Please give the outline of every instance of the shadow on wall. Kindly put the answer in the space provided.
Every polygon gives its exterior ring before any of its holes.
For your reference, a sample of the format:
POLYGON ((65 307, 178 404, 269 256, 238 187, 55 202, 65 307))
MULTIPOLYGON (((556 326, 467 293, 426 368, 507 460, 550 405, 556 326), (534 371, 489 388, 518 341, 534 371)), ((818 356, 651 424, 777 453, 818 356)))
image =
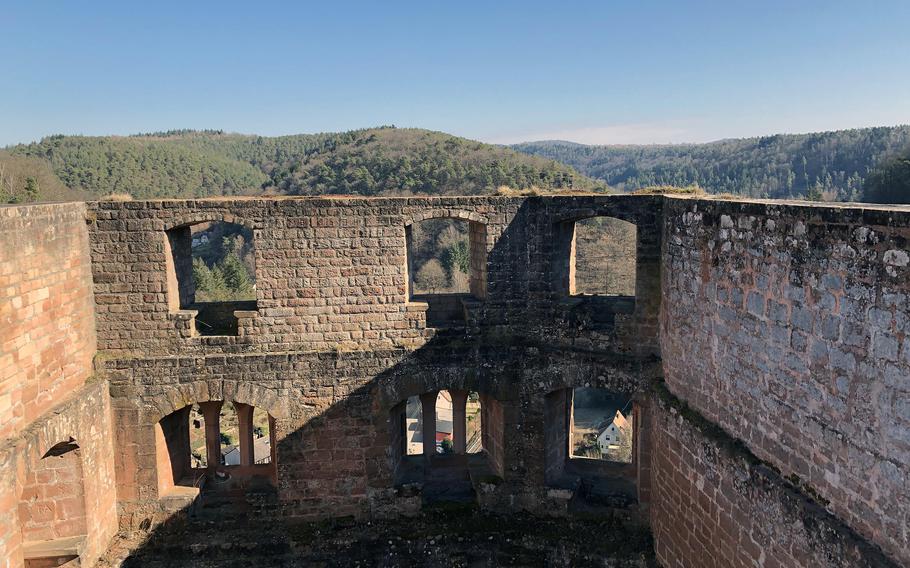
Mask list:
MULTIPOLYGON (((426 500, 427 486, 455 481, 472 493, 471 500, 486 508, 528 509, 551 513, 547 488, 557 486, 562 512, 582 476, 560 476, 560 484, 550 482, 546 468, 548 419, 562 420, 568 410, 553 412, 545 402, 547 393, 587 385, 643 398, 657 366, 654 337, 640 338, 659 306, 659 298, 645 298, 592 325, 591 302, 574 302, 568 307, 559 304, 569 292, 560 282, 573 261, 570 257, 555 259, 572 240, 549 238, 580 218, 611 215, 635 220, 639 212, 634 203, 581 200, 551 211, 547 201, 522 206, 488 252, 485 298, 472 307, 467 326, 436 330, 433 339, 412 352, 398 351, 380 368, 370 365, 371 352, 336 352, 315 354, 306 364, 290 364, 291 372, 307 374, 262 381, 254 368, 238 374, 258 378, 239 383, 243 388, 272 393, 277 389, 290 390, 290 410, 275 422, 275 476, 254 476, 245 485, 211 478, 188 506, 153 533, 132 555, 138 559, 166 545, 167 532, 185 522, 216 521, 221 525, 259 530, 262 523, 277 528, 276 519, 315 520, 343 516, 381 518, 419 513, 426 500), (479 393, 483 412, 481 468, 473 468, 469 460, 440 463, 435 457, 417 456, 417 478, 406 475, 414 466, 402 450, 402 403, 412 396, 431 395, 442 390, 479 393), (596 330, 600 354, 589 341, 573 352, 572 338, 596 330), (541 250, 528 251, 530 231, 543 231, 541 250), (554 339, 571 351, 560 359, 554 339)), ((635 290, 656 294, 660 268, 635 271, 635 290)), ((204 386, 206 369, 194 368, 196 384, 179 382, 186 392, 220 392, 223 377, 208 377, 218 388, 204 386)), ((635 236, 640 257, 643 237, 655 240, 644 245, 649 262, 658 256, 660 234, 648 231, 635 236)), ((568 437, 564 432, 558 439, 568 460, 568 437)), ((184 405, 212 402, 184 397, 180 398, 184 405)), ((623 505, 635 504, 637 496, 633 487, 623 505)), ((641 481, 623 470, 626 481, 641 481)), ((148 527, 153 520, 133 524, 148 527)), ((225 541, 213 534, 213 543, 225 541)), ((173 467, 158 463, 162 471, 173 467)))
MULTIPOLYGON (((576 367, 560 373, 547 355, 531 350, 516 353, 439 336, 348 393, 342 386, 303 419, 301 427, 283 432, 284 420, 277 421, 277 483, 268 475, 246 477, 233 474, 237 469, 221 468, 230 479, 208 478, 191 504, 174 513, 129 554, 128 565, 148 565, 165 558, 194 565, 220 564, 238 556, 254 557, 264 565, 293 554, 290 543, 300 522, 342 517, 368 518, 376 522, 395 517, 419 515, 443 500, 464 507, 501 512, 529 508, 538 513, 552 513, 543 499, 548 487, 563 487, 546 481, 544 431, 548 429, 545 401, 547 392, 589 383, 615 390, 632 388, 639 397, 651 377, 632 383, 634 372, 610 374, 603 363, 585 363, 583 354, 572 358, 576 367), (482 422, 483 450, 475 455, 406 456, 402 451, 402 402, 415 395, 435 400, 438 391, 477 392, 485 411, 482 422), (516 506, 506 504, 514 496, 521 496, 516 506)), ((324 356, 324 368, 355 367, 362 354, 324 356)), ((630 499, 619 506, 620 516, 637 528, 634 488, 630 499)), ((121 554, 131 545, 123 542, 121 554)), ((633 475, 626 482, 636 483, 633 475)))

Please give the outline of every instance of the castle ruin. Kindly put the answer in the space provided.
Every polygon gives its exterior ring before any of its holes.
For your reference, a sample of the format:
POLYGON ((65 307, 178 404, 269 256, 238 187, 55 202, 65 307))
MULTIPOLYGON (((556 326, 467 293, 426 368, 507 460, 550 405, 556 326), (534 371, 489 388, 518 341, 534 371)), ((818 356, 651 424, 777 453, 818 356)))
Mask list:
POLYGON ((651 528, 656 558, 661 566, 910 566, 910 208, 620 195, 612 196, 375 198, 263 198, 74 203, 0 207, 0 567, 95 565, 118 534, 145 534, 192 510, 219 483, 255 518, 308 521, 346 516, 362 521, 418 515, 439 485, 460 487, 480 509, 560 518, 585 499, 603 510, 619 510, 651 528), (255 248, 255 301, 199 303, 192 285, 192 226, 212 222, 238 224, 251 231, 255 248), (415 295, 409 249, 411 226, 437 217, 463 220, 469 227, 468 293, 415 295), (577 459, 571 451, 573 394, 579 388, 599 389, 629 399, 630 462, 577 459), (579 293, 575 224, 592 217, 617 219, 634 226, 633 263, 614 263, 633 285, 621 294, 579 293), (238 418, 237 464, 220 464, 219 414, 229 406, 238 418), (438 456, 434 407, 440 390, 450 394, 452 454, 438 456), (466 404, 479 405, 478 451, 472 453, 465 429, 466 404), (408 399, 421 401, 420 443, 409 430, 408 399), (267 412, 268 433, 257 452, 253 416, 267 412), (190 436, 203 437, 208 463, 193 462, 190 436))

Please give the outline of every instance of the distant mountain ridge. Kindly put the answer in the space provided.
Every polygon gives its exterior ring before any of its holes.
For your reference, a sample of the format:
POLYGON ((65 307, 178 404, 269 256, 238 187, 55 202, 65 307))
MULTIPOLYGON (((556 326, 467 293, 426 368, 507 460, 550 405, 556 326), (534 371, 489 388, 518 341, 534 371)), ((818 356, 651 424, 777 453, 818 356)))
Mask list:
POLYGON ((38 142, 0 149, 0 202, 91 199, 111 194, 128 194, 135 198, 197 197, 270 194, 295 195, 346 194, 373 195, 467 195, 492 193, 502 186, 544 193, 567 190, 599 191, 611 187, 623 191, 655 186, 699 186, 713 193, 728 193, 753 197, 910 202, 910 125, 724 140, 704 144, 592 146, 564 141, 541 141, 502 147, 426 130, 382 127, 343 132, 268 137, 228 133, 218 130, 176 130, 126 136, 49 136, 38 142))
POLYGON ((597 146, 558 141, 544 141, 515 144, 509 147, 527 154, 554 159, 572 166, 585 175, 601 180, 618 189, 628 191, 651 186, 681 186, 698 185, 713 193, 729 193, 754 197, 822 197, 839 200, 858 200, 862 198, 865 180, 881 166, 896 156, 905 155, 910 149, 910 125, 879 127, 801 134, 785 134, 739 139, 728 139, 702 144, 597 146))
POLYGON ((5 151, 8 157, 45 161, 62 183, 76 194, 97 197, 125 192, 135 198, 192 197, 257 194, 317 195, 322 194, 400 195, 421 194, 489 194, 501 186, 546 192, 569 189, 602 190, 606 185, 585 177, 572 168, 549 159, 522 154, 506 148, 426 130, 382 127, 345 132, 268 137, 209 131, 179 130, 129 136, 94 137, 54 135, 35 143, 9 147, 5 151))

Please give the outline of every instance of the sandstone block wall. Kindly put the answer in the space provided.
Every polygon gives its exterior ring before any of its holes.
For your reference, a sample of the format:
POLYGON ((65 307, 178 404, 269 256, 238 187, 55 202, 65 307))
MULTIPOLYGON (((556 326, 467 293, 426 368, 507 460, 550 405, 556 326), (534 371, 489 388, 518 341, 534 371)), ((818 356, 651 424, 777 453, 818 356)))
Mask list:
POLYGON ((552 513, 566 508, 565 491, 549 491, 579 468, 567 468, 564 423, 568 389, 585 386, 631 394, 637 406, 634 465, 620 468, 644 514, 650 505, 657 551, 666 566, 888 564, 863 538, 900 562, 910 562, 910 413, 909 211, 637 196, 529 197, 258 199, 100 203, 0 208, 0 289, 11 301, 0 304, 0 434, 7 447, 0 454, 0 478, 0 528, 0 557, 17 566, 23 540, 18 511, 29 478, 50 446, 71 438, 81 449, 88 544, 86 562, 98 556, 117 525, 132 531, 164 520, 184 503, 165 494, 175 481, 158 421, 197 402, 234 401, 266 410, 275 420, 278 506, 267 514, 309 519, 338 515, 381 516, 413 509, 414 500, 395 490, 401 403, 410 396, 446 388, 477 391, 484 406, 484 443, 494 472, 502 478, 483 495, 484 506, 552 513), (189 259, 173 259, 167 231, 199 221, 239 222, 254 230, 257 309, 242 311, 236 337, 195 336, 173 276, 189 259), (483 278, 460 326, 437 326, 408 294, 406 227, 433 217, 454 217, 472 222, 471 272, 483 278), (637 225, 635 297, 617 302, 567 295, 572 222, 598 214, 630 221, 637 225), (703 416, 710 428, 695 426, 666 404, 652 404, 653 383, 664 379, 670 392, 703 416), (725 454, 731 439, 749 451, 725 454), (98 375, 90 380, 96 343, 98 375))
POLYGON ((95 353, 94 305, 85 204, 53 204, 22 207, 0 207, 0 368, 0 527, 0 566, 21 567, 23 543, 69 533, 86 535, 82 559, 89 566, 106 548, 117 527, 113 463, 113 432, 110 419, 110 398, 103 380, 87 384, 92 375, 92 360, 95 353), (59 443, 72 441, 79 446, 77 464, 74 457, 42 459, 50 448, 59 443), (67 459, 73 467, 51 472, 49 465, 53 460, 67 459), (66 486, 81 468, 83 475, 78 488, 66 486))
POLYGON ((568 251, 556 251, 554 236, 561 222, 594 215, 614 216, 640 224, 639 262, 645 265, 639 280, 641 302, 632 314, 618 314, 615 325, 596 334, 600 349, 609 348, 645 353, 656 353, 657 312, 659 303, 660 199, 616 196, 555 199, 485 197, 357 199, 269 199, 131 202, 106 202, 89 204, 95 219, 91 231, 100 350, 141 356, 196 353, 393 348, 419 346, 428 336, 425 310, 409 303, 405 227, 428 218, 453 217, 484 225, 473 230, 486 239, 485 295, 478 316, 485 326, 501 325, 530 334, 542 328, 562 327, 567 342, 591 342, 591 334, 572 332, 585 325, 586 309, 559 303, 554 263, 567 262, 568 251), (243 224, 253 229, 258 309, 247 324, 241 323, 240 338, 187 337, 173 297, 179 295, 167 269, 177 263, 170 257, 167 230, 191 223, 214 220, 243 224))
POLYGON ((713 431, 713 427, 682 413, 663 399, 655 403, 651 442, 655 448, 652 459, 653 490, 659 497, 654 500, 651 515, 657 558, 663 567, 722 568, 752 567, 783 568, 796 566, 817 567, 897 567, 892 562, 804 494, 796 490, 777 473, 722 433, 713 431))
POLYGON ((276 419, 279 505, 283 514, 304 518, 349 514, 380 514, 397 507, 394 489, 396 435, 392 409, 410 396, 438 389, 459 388, 476 391, 487 400, 485 435, 493 470, 503 472, 502 497, 524 495, 518 506, 531 509, 543 508, 544 395, 559 388, 599 384, 643 397, 652 376, 639 371, 656 366, 661 200, 653 197, 590 197, 556 199, 491 197, 358 199, 278 199, 163 201, 89 204, 95 220, 90 227, 102 365, 110 382, 117 430, 118 487, 124 526, 133 527, 168 512, 162 507, 154 425, 167 415, 197 401, 234 400, 266 410, 276 419), (210 219, 241 223, 254 229, 257 311, 237 337, 187 337, 175 309, 180 287, 168 282, 170 267, 182 260, 169 257, 168 229, 210 219), (465 329, 433 329, 423 305, 409 301, 406 226, 436 216, 470 220, 476 246, 471 258, 475 273, 483 274, 485 291, 465 329), (594 321, 593 312, 603 307, 567 301, 555 279, 569 259, 553 237, 569 222, 597 214, 629 220, 639 225, 637 293, 634 309, 594 321), (561 356, 554 343, 571 354, 561 356))
POLYGON ((55 204, 24 207, 0 207, 0 293, 3 299, 0 303, 0 438, 15 436, 22 428, 83 384, 92 371, 92 358, 95 352, 94 307, 88 239, 85 223, 85 206, 81 204, 55 204))
POLYGON ((661 348, 666 380, 670 390, 805 489, 817 495, 829 511, 898 560, 910 563, 910 350, 910 239, 910 211, 898 208, 815 207, 803 205, 668 199, 666 207, 661 348))

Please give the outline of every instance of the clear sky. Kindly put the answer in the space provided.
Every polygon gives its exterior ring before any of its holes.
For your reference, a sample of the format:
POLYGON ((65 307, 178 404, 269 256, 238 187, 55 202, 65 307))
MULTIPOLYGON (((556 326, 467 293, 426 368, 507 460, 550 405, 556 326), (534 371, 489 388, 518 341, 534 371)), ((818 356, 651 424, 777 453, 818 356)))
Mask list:
POLYGON ((342 130, 386 124, 430 128, 494 143, 557 138, 589 143, 653 143, 698 141, 781 132, 801 132, 910 122, 910 0, 595 1, 581 2, 396 0, 295 2, 9 0, 0 9, 0 145, 34 140, 49 134, 124 134, 180 128, 207 128, 270 135, 342 130))

